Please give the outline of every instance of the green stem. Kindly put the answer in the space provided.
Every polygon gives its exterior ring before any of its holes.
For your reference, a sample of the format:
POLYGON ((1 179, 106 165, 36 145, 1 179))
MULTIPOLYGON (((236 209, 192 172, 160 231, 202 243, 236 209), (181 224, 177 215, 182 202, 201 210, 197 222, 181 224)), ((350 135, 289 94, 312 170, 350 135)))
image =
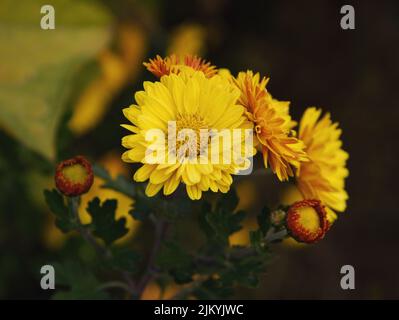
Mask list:
MULTIPOLYGON (((240 259, 257 254, 256 250, 251 247, 246 247, 242 248, 234 249, 234 251, 230 252, 226 255, 227 263, 230 263, 228 259, 240 259)), ((199 287, 209 278, 206 278, 192 282, 192 284, 184 288, 173 297, 172 299, 178 300, 183 299, 188 295, 194 291, 199 287)), ((283 239, 287 234, 286 229, 275 232, 275 228, 271 228, 267 234, 264 239, 265 243, 270 243, 276 240, 283 239)), ((199 264, 204 264, 208 265, 213 264, 220 264, 219 260, 213 257, 203 256, 197 256, 195 262, 199 264)))
POLYGON ((287 237, 287 231, 288 230, 284 229, 277 232, 272 232, 271 234, 267 234, 265 238, 265 242, 268 243, 272 242, 276 240, 281 240, 285 238, 286 235, 287 237))
MULTIPOLYGON (((85 241, 91 245, 95 250, 98 256, 102 257, 107 260, 112 259, 112 252, 107 248, 99 244, 98 242, 92 234, 81 222, 78 210, 80 201, 80 197, 68 197, 67 202, 68 200, 68 205, 71 215, 77 226, 77 230, 81 235, 85 241)), ((130 276, 127 272, 123 272, 122 275, 128 284, 123 286, 126 291, 133 295, 134 291, 133 282, 130 276)), ((110 282, 114 284, 117 282, 110 282)))
POLYGON ((100 187, 113 190, 125 195, 133 199, 140 193, 143 191, 136 185, 133 187, 131 182, 122 176, 118 176, 116 179, 112 178, 106 170, 100 166, 94 164, 93 171, 95 175, 104 180, 105 184, 100 187))
POLYGON ((164 220, 156 218, 152 213, 149 218, 154 222, 155 226, 155 234, 153 246, 148 260, 146 269, 142 277, 138 282, 136 288, 136 294, 137 298, 141 298, 142 294, 143 294, 144 290, 149 282, 154 279, 155 273, 155 261, 162 243, 165 237, 168 226, 167 222, 164 220))
POLYGON ((78 210, 80 201, 80 197, 68 197, 68 203, 71 213, 73 217, 76 222, 77 228, 78 231, 85 240, 87 242, 94 248, 98 255, 108 259, 112 258, 112 254, 110 250, 100 245, 95 238, 87 228, 81 222, 78 210))
POLYGON ((126 284, 122 282, 118 281, 111 281, 103 284, 98 287, 99 290, 105 290, 111 288, 119 288, 124 290, 128 292, 132 291, 131 290, 131 288, 126 284))

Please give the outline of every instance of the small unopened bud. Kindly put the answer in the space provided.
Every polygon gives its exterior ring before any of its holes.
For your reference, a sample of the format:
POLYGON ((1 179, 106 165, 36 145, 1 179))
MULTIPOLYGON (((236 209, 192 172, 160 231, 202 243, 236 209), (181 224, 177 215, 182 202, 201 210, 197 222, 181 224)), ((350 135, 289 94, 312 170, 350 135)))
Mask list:
POLYGON ((324 237, 329 228, 329 223, 327 220, 327 214, 325 208, 319 200, 303 200, 294 203, 288 210, 286 220, 286 226, 289 233, 293 238, 300 242, 309 243, 315 243, 324 237))
POLYGON ((282 225, 284 223, 286 214, 284 210, 279 209, 277 210, 272 211, 270 216, 271 222, 273 226, 278 227, 282 225))
POLYGON ((92 168, 90 162, 86 160, 83 156, 77 156, 73 158, 63 161, 59 163, 56 169, 55 178, 55 182, 56 186, 60 192, 67 196, 73 197, 78 196, 85 193, 89 190, 93 183, 94 178, 92 168))

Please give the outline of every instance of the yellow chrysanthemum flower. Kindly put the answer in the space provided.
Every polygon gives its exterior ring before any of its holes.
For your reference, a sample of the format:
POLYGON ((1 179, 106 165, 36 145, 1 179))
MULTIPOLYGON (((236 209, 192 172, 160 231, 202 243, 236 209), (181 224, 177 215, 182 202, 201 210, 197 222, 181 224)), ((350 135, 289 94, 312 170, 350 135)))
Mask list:
POLYGON ((239 103, 243 105, 246 109, 248 118, 255 124, 255 129, 257 140, 259 141, 263 156, 265 168, 270 166, 273 172, 276 173, 280 181, 288 180, 288 176, 294 176, 293 167, 297 169, 302 161, 307 161, 307 157, 304 151, 304 145, 302 141, 295 137, 295 133, 292 129, 296 124, 291 118, 289 114, 289 102, 275 100, 267 91, 266 86, 269 80, 264 77, 261 79, 259 73, 253 74, 252 70, 245 72, 240 72, 237 77, 232 79, 241 92, 239 103))
MULTIPOLYGON (((134 173, 134 179, 139 182, 149 180, 146 190, 146 196, 155 196, 163 187, 163 194, 168 195, 173 193, 181 182, 185 184, 187 193, 192 200, 200 199, 203 191, 224 192, 228 191, 232 182, 232 175, 248 166, 248 158, 254 154, 254 147, 245 153, 250 155, 245 158, 247 161, 240 163, 233 161, 226 163, 222 161, 215 163, 211 158, 212 152, 207 152, 207 163, 195 161, 204 156, 203 145, 197 143, 189 146, 194 148, 195 153, 195 159, 188 159, 177 156, 175 163, 166 161, 173 158, 169 151, 169 126, 171 121, 176 124, 177 130, 191 129, 198 138, 201 129, 216 130, 253 130, 253 125, 245 117, 245 109, 237 103, 240 93, 229 81, 217 75, 208 79, 203 72, 182 69, 181 73, 162 76, 159 82, 144 82, 144 90, 136 93, 135 98, 137 105, 133 105, 123 110, 125 116, 134 125, 122 125, 133 133, 122 139, 122 145, 129 149, 121 157, 126 162, 140 162, 144 164, 134 173), (146 135, 153 129, 160 129, 165 135, 166 144, 159 148, 166 151, 167 160, 162 163, 150 163, 146 157, 146 153, 153 148, 153 141, 146 141, 146 135)), ((244 136, 229 143, 223 141, 215 158, 221 159, 221 155, 226 148, 231 148, 238 142, 241 155, 246 146, 244 136)), ((218 139, 211 139, 207 146, 208 151, 217 143, 218 139)), ((181 142, 177 141, 177 147, 181 146, 181 142)))
POLYGON ((202 71, 206 77, 210 78, 214 76, 217 72, 216 66, 210 65, 212 64, 195 55, 187 54, 183 56, 179 56, 175 54, 173 54, 164 58, 158 55, 155 58, 143 63, 147 70, 159 78, 164 75, 175 74, 181 73, 179 72, 187 67, 188 67, 196 71, 202 71))
POLYGON ((348 195, 345 189, 345 179, 348 175, 348 171, 346 167, 346 162, 349 154, 342 149, 342 142, 340 138, 342 131, 338 128, 338 124, 331 121, 329 112, 319 120, 322 110, 311 107, 305 111, 300 122, 299 131, 299 138, 304 142, 306 146, 305 150, 309 156, 310 162, 302 163, 297 173, 297 181, 298 187, 305 199, 319 199, 322 203, 328 207, 328 221, 334 221, 337 215, 331 210, 342 211, 346 210, 346 202, 348 195))

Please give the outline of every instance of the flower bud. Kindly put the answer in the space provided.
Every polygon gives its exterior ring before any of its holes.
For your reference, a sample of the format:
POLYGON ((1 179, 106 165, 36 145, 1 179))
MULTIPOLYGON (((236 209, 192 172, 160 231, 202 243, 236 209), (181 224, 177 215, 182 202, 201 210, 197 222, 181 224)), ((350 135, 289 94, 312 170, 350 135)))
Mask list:
POLYGON ((273 226, 277 227, 281 226, 284 222, 286 214, 284 210, 279 209, 271 212, 270 219, 273 226))
POLYGON ((85 193, 89 190, 93 183, 94 178, 92 168, 90 162, 86 160, 83 156, 75 156, 77 157, 63 161, 59 163, 56 169, 55 178, 55 183, 58 190, 65 195, 71 197, 78 196, 85 193))
POLYGON ((294 239, 300 242, 309 243, 314 243, 322 239, 329 228, 329 223, 327 220, 327 214, 325 208, 319 200, 302 200, 291 205, 287 213, 286 224, 287 230, 294 239))

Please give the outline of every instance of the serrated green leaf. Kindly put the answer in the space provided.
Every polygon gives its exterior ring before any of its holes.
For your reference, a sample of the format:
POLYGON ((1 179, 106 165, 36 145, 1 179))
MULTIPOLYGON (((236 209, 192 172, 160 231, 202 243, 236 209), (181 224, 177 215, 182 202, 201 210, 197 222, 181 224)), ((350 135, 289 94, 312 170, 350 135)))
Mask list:
POLYGON ((145 220, 146 218, 152 211, 153 210, 151 200, 147 198, 143 197, 137 197, 134 204, 133 209, 129 210, 129 214, 136 220, 141 221, 145 220))
POLYGON ((73 230, 76 226, 74 219, 70 214, 69 209, 66 205, 63 196, 55 189, 51 190, 44 190, 45 200, 50 209, 54 214, 56 218, 55 224, 61 231, 66 232, 73 230))
POLYGON ((192 259, 191 255, 186 252, 178 243, 174 242, 168 242, 163 245, 159 254, 156 261, 157 266, 162 270, 169 272, 176 282, 180 284, 187 283, 192 281, 193 270, 192 263, 192 259))
POLYGON ((162 268, 169 269, 174 267, 177 265, 187 265, 191 263, 191 258, 179 244, 175 242, 168 242, 163 244, 160 252, 157 258, 157 264, 162 268))
POLYGON ((115 212, 117 207, 117 201, 114 199, 105 201, 101 205, 100 199, 96 197, 88 203, 87 211, 92 218, 92 222, 89 227, 92 229, 94 235, 102 239, 108 245, 120 238, 124 236, 128 231, 126 227, 126 218, 121 218, 116 220, 115 216, 115 212))
POLYGON ((254 287, 258 285, 259 281, 259 276, 263 273, 268 260, 266 259, 267 255, 266 253, 254 253, 253 255, 249 255, 238 259, 233 260, 227 265, 230 267, 221 270, 220 276, 220 280, 224 285, 228 286, 232 286, 237 284, 248 287, 254 287))
POLYGON ((134 273, 138 271, 139 264, 141 260, 139 254, 130 248, 125 247, 121 248, 117 247, 111 250, 112 254, 112 258, 110 261, 111 265, 109 266, 113 269, 117 269, 126 271, 130 273, 134 273))
POLYGON ((93 171, 95 175, 104 180, 104 184, 100 187, 114 190, 126 195, 134 199, 134 204, 131 210, 129 210, 129 214, 136 220, 143 221, 153 209, 154 203, 156 202, 156 198, 148 198, 137 184, 136 184, 122 176, 118 176, 115 180, 104 167, 97 165, 93 165, 93 171))
POLYGON ((241 224, 246 214, 244 211, 234 212, 238 204, 238 198, 235 191, 231 190, 228 194, 222 195, 220 199, 218 200, 214 209, 212 207, 209 203, 205 202, 202 207, 200 218, 200 226, 210 241, 214 243, 215 239, 220 244, 224 246, 228 246, 228 239, 230 235, 238 231, 242 228, 241 224))
POLYGON ((234 213, 224 210, 220 210, 216 212, 208 212, 205 217, 205 219, 212 231, 208 233, 214 238, 224 245, 228 245, 228 239, 230 235, 238 231, 242 228, 241 223, 245 217, 245 212, 241 211, 234 213))
POLYGON ((54 264, 57 293, 52 296, 52 299, 60 300, 81 299, 105 299, 109 298, 105 291, 100 290, 100 286, 101 284, 93 274, 89 272, 76 262, 70 261, 64 264, 54 264), (64 286, 65 290, 57 289, 64 286))

